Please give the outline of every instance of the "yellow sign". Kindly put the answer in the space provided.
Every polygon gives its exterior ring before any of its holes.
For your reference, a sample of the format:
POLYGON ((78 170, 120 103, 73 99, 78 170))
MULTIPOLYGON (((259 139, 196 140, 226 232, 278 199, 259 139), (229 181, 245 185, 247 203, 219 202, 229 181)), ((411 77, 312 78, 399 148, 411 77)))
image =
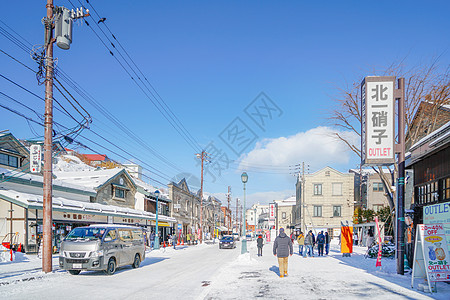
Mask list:
POLYGON ((426 237, 425 240, 426 241, 432 243, 439 242, 443 240, 443 238, 439 236, 428 236, 430 237, 426 237))

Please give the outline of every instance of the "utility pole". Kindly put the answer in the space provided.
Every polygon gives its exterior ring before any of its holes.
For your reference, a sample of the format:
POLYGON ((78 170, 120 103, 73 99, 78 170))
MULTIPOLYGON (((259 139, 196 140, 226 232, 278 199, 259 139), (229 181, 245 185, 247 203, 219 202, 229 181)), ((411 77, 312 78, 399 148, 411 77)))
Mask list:
POLYGON ((202 152, 196 154, 197 158, 201 159, 201 180, 200 199, 200 234, 199 239, 201 244, 202 243, 203 237, 203 191, 203 177, 204 165, 204 161, 207 160, 208 162, 208 155, 205 150, 202 150, 202 152))
POLYGON ((231 186, 228 186, 228 192, 227 196, 228 204, 228 208, 227 212, 226 217, 228 220, 228 235, 230 232, 231 214, 230 208, 231 192, 231 186))
POLYGON ((53 122, 53 67, 53 45, 54 41, 53 36, 53 0, 47 0, 47 16, 45 19, 45 46, 46 50, 45 65, 46 70, 45 91, 45 119, 44 124, 45 128, 44 137, 44 159, 43 182, 43 243, 42 264, 42 268, 45 273, 52 272, 52 144, 53 122))
POLYGON ((53 37, 54 21, 54 14, 55 8, 53 4, 53 0, 47 0, 46 8, 47 10, 47 16, 43 19, 45 28, 45 68, 46 72, 45 87, 44 139, 44 159, 43 182, 43 242, 42 265, 42 270, 47 273, 52 271, 52 154, 53 114, 53 77, 54 71, 53 44, 56 40, 59 47, 66 50, 70 48, 70 44, 72 40, 72 20, 75 18, 81 18, 89 15, 88 10, 84 15, 82 9, 75 12, 62 7, 57 8, 57 15, 58 19, 56 39, 53 37))
POLYGON ((301 193, 302 203, 302 213, 304 229, 304 233, 306 233, 307 230, 306 225, 306 212, 305 195, 305 164, 306 163, 302 162, 302 189, 301 193))
POLYGON ((242 232, 240 230, 240 226, 238 226, 238 219, 239 203, 238 205, 239 198, 236 198, 236 207, 235 216, 236 224, 238 231, 238 233, 242 232))

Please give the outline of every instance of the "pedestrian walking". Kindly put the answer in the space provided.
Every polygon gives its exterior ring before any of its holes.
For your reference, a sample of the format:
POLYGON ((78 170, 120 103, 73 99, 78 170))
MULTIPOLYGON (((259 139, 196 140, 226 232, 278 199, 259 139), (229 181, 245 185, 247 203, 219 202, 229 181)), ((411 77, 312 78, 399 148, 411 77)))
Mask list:
POLYGON ((325 237, 322 230, 320 232, 317 237, 318 255, 319 256, 323 256, 325 241, 325 237))
POLYGON ((189 232, 186 236, 188 246, 189 244, 190 246, 191 235, 189 232))
POLYGON ((312 256, 314 256, 314 248, 316 244, 316 238, 313 232, 311 231, 313 230, 308 231, 311 233, 312 237, 312 251, 311 249, 312 253, 312 256))
POLYGON ((174 233, 172 236, 172 240, 173 248, 176 249, 177 239, 177 235, 174 233))
POLYGON ((325 254, 328 255, 329 251, 330 244, 331 240, 331 235, 330 237, 327 231, 325 233, 325 254))
POLYGON ((262 256, 262 250, 264 242, 262 237, 260 234, 257 239, 257 240, 258 256, 262 256))
POLYGON ((358 244, 358 235, 356 231, 354 231, 353 236, 353 242, 356 247, 358 244))
POLYGON ((155 238, 155 233, 153 232, 151 232, 150 237, 150 246, 152 250, 154 248, 155 238))
POLYGON ((278 257, 279 269, 281 278, 288 275, 287 271, 288 267, 288 257, 293 255, 293 244, 290 238, 285 233, 284 228, 280 228, 279 233, 274 242, 273 249, 273 254, 278 257))
POLYGON ((304 253, 303 250, 305 243, 305 237, 303 233, 304 232, 300 232, 299 237, 298 235, 297 240, 299 247, 299 254, 300 256, 304 256, 305 258, 306 254, 306 248, 304 253))
MULTIPOLYGON (((313 257, 313 249, 312 251, 313 245, 313 240, 312 231, 309 231, 306 237, 305 238, 304 244, 306 248, 304 253, 311 257, 313 257)), ((306 258, 306 255, 303 256, 306 258)))

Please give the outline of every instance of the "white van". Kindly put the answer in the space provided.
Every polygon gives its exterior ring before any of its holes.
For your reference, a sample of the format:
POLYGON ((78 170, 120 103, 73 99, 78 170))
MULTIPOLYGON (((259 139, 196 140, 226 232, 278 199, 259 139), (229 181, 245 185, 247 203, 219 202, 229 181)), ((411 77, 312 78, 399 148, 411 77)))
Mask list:
POLYGON ((145 258, 145 236, 142 228, 131 226, 108 224, 104 225, 93 225, 86 227, 79 227, 72 230, 65 238, 61 244, 60 250, 59 265, 62 269, 68 270, 70 274, 77 275, 83 270, 103 270, 106 274, 111 275, 115 273, 117 267, 131 264, 133 268, 138 268, 140 264, 145 258))

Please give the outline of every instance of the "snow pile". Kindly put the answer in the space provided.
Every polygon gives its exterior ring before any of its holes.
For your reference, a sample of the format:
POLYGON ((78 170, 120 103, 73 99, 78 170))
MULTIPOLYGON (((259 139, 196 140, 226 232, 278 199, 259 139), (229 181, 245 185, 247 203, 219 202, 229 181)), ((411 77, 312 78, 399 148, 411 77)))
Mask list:
MULTIPOLYGON (((0 263, 10 262, 11 257, 10 250, 5 247, 2 245, 0 245, 0 263)), ((13 251, 13 260, 15 259, 15 255, 13 251)))
POLYGON ((247 252, 247 253, 239 255, 236 261, 239 265, 250 265, 255 264, 257 260, 249 253, 251 252, 247 252))
POLYGON ((95 168, 86 164, 79 159, 78 157, 71 155, 60 155, 62 156, 56 158, 56 163, 53 164, 53 170, 57 172, 59 171, 62 172, 70 172, 87 171, 91 171, 95 170, 95 168))

